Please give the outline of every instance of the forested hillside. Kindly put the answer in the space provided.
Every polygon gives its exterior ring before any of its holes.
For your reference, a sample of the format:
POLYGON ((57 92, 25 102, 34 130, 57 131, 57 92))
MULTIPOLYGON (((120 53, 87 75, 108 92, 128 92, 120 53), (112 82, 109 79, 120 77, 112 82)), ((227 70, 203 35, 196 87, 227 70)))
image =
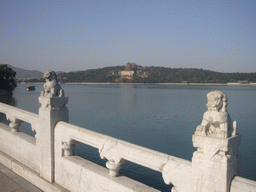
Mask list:
POLYGON ((256 73, 223 73, 206 70, 193 68, 176 68, 154 67, 143 67, 140 73, 145 75, 143 76, 135 73, 132 77, 123 77, 120 75, 120 71, 124 70, 126 66, 117 66, 115 67, 107 67, 98 69, 94 69, 85 71, 79 71, 75 72, 63 73, 59 75, 59 80, 63 82, 120 82, 143 83, 181 83, 185 81, 189 83, 224 83, 241 81, 256 82, 256 73))
POLYGON ((186 81, 189 83, 221 83, 236 82, 241 80, 245 80, 249 82, 256 82, 256 73, 223 73, 206 70, 201 69, 189 68, 173 68, 155 67, 151 67, 147 69, 149 70, 149 75, 148 77, 143 79, 139 78, 135 78, 134 80, 142 82, 157 83, 180 83, 184 81, 186 81))
POLYGON ((115 67, 108 67, 97 69, 93 69, 85 71, 81 71, 65 73, 60 74, 62 81, 69 82, 113 82, 119 77, 118 72, 124 69, 124 66, 117 66, 115 67))

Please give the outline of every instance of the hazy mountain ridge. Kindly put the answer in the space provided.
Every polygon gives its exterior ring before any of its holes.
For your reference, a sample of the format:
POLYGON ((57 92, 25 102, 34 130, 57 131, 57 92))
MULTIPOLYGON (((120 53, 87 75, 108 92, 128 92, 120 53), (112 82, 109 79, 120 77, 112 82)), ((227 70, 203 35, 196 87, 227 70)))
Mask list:
POLYGON ((44 73, 41 72, 36 70, 29 70, 16 67, 13 66, 8 64, 8 67, 12 68, 16 73, 16 77, 14 78, 19 79, 31 79, 35 78, 38 79, 42 78, 44 73))

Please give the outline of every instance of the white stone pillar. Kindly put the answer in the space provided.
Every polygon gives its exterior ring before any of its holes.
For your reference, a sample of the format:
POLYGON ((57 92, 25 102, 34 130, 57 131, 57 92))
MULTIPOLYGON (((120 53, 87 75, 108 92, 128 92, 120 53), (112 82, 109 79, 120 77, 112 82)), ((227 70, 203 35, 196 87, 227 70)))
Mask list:
POLYGON ((39 133, 37 137, 37 144, 40 151, 40 159, 41 163, 40 170, 40 176, 50 182, 53 182, 54 164, 54 128, 57 122, 59 121, 63 121, 68 122, 69 118, 69 113, 67 107, 65 106, 68 102, 68 98, 66 97, 50 97, 50 98, 40 96, 39 99, 40 104, 41 102, 41 106, 39 109, 39 116, 40 120, 39 124, 40 126, 39 133))
POLYGON ((219 91, 214 91, 207 94, 208 101, 207 106, 208 110, 204 114, 202 122, 197 128, 192 138, 193 146, 197 148, 193 155, 192 162, 192 192, 229 192, 231 182, 235 175, 237 175, 240 158, 238 147, 241 141, 241 135, 237 133, 237 126, 236 121, 232 122, 227 110, 227 99, 226 95, 219 91))
POLYGON ((238 147, 240 144, 241 139, 241 135, 237 135, 233 137, 229 138, 214 138, 197 135, 193 135, 193 145, 198 148, 196 152, 194 152, 192 160, 192 175, 194 188, 193 192, 229 192, 231 182, 233 178, 237 173, 239 161, 239 154, 238 147))
POLYGON ((47 82, 44 85, 44 89, 41 94, 39 98, 39 103, 42 105, 39 109, 39 120, 40 118, 39 126, 40 126, 37 137, 37 146, 39 151, 40 163, 40 176, 46 180, 50 182, 54 182, 54 128, 57 122, 62 121, 69 122, 69 115, 68 108, 65 106, 68 102, 68 98, 64 96, 64 92, 61 88, 57 81, 56 73, 52 71, 47 71, 44 76, 47 82))

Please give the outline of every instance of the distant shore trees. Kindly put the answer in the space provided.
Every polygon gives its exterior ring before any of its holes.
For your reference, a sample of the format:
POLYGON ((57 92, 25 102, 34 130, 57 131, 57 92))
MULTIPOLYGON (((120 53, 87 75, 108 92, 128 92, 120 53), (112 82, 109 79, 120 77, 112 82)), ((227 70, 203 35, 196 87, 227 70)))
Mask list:
MULTIPOLYGON (((130 65, 127 66, 119 66, 107 67, 82 71, 77 71, 66 73, 62 73, 58 74, 58 80, 62 83, 77 82, 81 83, 85 82, 104 83, 225 83, 242 81, 247 82, 256 82, 256 73, 224 73, 201 69, 193 68, 178 68, 156 67, 153 66, 149 67, 142 67, 138 65, 132 76, 121 72, 129 72, 135 69, 132 67, 128 68, 130 65)), ((42 80, 36 79, 25 80, 28 82, 39 82, 42 80)))
POLYGON ((17 85, 15 80, 16 72, 14 71, 9 67, 5 64, 0 64, 0 95, 12 95, 12 91, 14 90, 17 85))

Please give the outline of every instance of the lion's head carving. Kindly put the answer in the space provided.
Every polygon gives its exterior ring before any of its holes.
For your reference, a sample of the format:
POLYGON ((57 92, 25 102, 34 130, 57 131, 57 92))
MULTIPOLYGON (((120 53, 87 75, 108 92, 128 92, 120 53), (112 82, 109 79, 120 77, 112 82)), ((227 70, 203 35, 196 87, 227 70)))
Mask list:
POLYGON ((220 91, 213 91, 207 94, 207 99, 208 101, 206 105, 208 109, 205 113, 204 112, 203 119, 201 125, 198 126, 195 133, 197 135, 206 135, 214 137, 222 138, 226 138, 235 135, 237 127, 236 126, 236 121, 233 122, 230 117, 227 111, 227 96, 223 93, 220 91))
POLYGON ((58 82, 56 73, 54 71, 50 70, 50 71, 45 72, 44 77, 46 81, 46 83, 44 85, 44 89, 41 94, 41 96, 50 97, 64 97, 64 92, 62 88, 61 87, 58 82))

